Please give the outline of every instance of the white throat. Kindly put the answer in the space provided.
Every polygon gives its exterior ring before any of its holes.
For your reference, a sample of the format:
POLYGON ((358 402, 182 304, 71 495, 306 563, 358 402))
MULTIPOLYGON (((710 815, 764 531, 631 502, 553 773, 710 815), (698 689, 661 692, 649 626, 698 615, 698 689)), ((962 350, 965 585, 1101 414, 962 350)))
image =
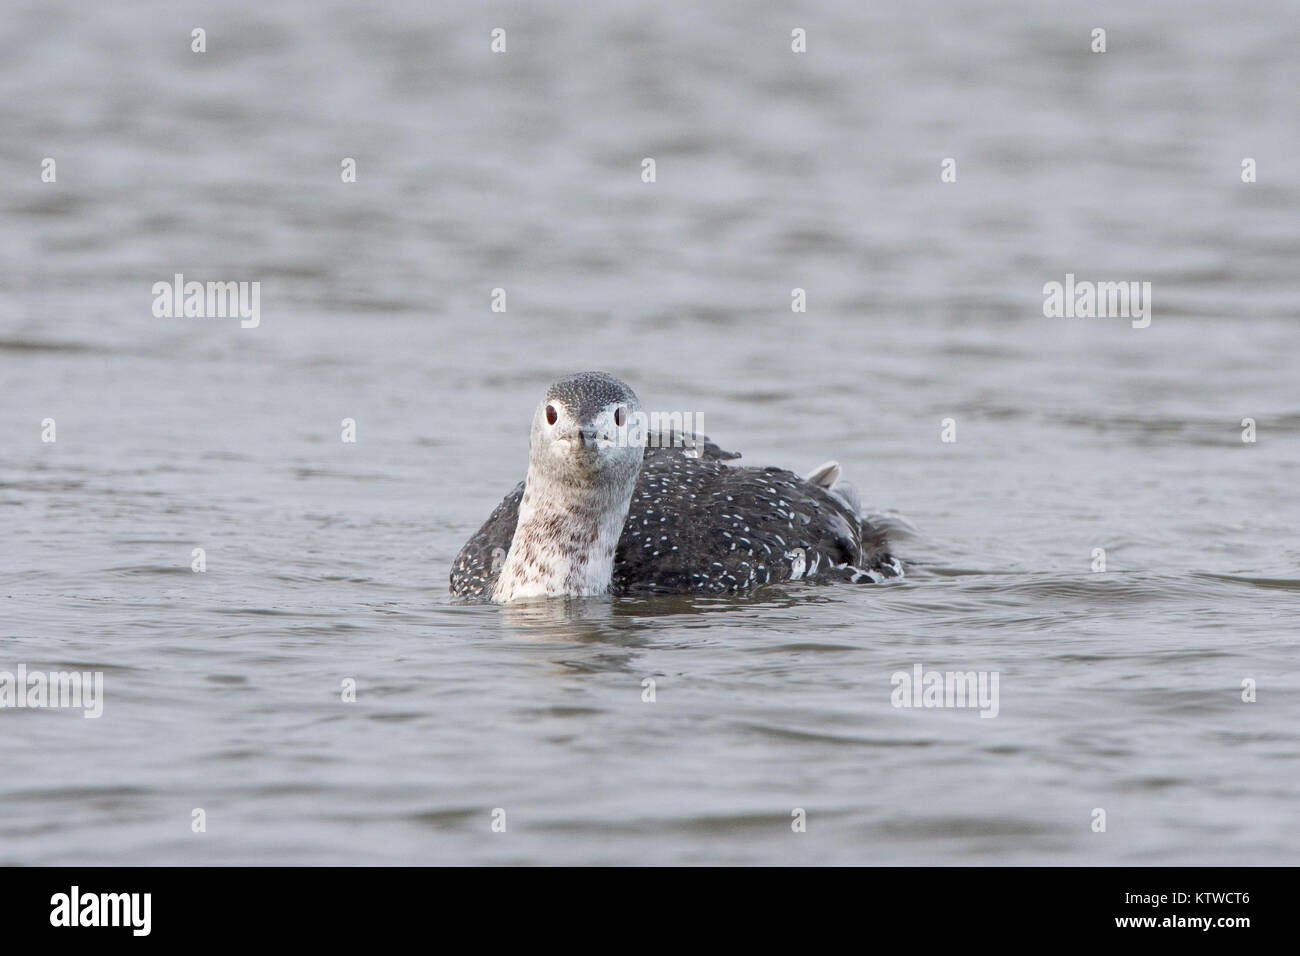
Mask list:
POLYGON ((594 595, 606 593, 610 587, 616 549, 630 506, 635 473, 617 488, 592 484, 578 488, 546 478, 537 467, 530 465, 513 540, 492 595, 493 602, 506 603, 525 598, 570 595, 594 595))

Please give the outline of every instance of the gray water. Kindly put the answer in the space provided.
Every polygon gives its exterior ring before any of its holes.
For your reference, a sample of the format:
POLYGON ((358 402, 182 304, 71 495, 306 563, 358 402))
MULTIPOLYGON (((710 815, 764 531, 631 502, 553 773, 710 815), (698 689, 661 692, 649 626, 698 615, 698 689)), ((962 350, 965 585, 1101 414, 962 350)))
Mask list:
POLYGON ((103 671, 105 710, 0 709, 0 864, 1124 863, 1300 863, 1296 618, 1300 603, 1300 337, 1297 305, 1300 12, 1294 3, 1150 3, 638 3, 15 3, 0 25, 0 669, 103 671), (915 526, 896 542, 909 576, 881 587, 795 585, 742 598, 564 601, 512 609, 451 605, 446 575, 460 545, 523 474, 531 410, 551 380, 593 366, 625 377, 650 408, 701 412, 712 437, 750 462, 806 470, 834 456, 869 504, 915 526), (261 282, 261 322, 153 317, 151 286, 180 272, 188 279, 261 282), (1152 320, 1044 318, 1042 287, 1065 278, 1152 282, 1152 320), (915 667, 999 674, 1000 710, 894 708, 890 675, 915 667), (1094 26, 1108 29, 1106 54, 1089 51, 1094 26), (807 29, 808 53, 790 52, 792 28, 807 29), (496 26, 507 28, 507 54, 488 51, 496 26), (207 30, 207 53, 190 52, 192 28, 207 30), (1257 160, 1258 183, 1241 182, 1242 158, 1257 160), (791 313, 792 288, 807 290, 808 312, 791 313), (939 181, 943 158, 957 159, 957 182, 939 181), (40 182, 42 158, 57 160, 57 182, 40 182), (508 312, 490 311, 492 289, 506 289, 508 312), (341 182, 342 158, 357 160, 357 182, 341 182), (657 160, 657 182, 641 182, 642 158, 657 160))

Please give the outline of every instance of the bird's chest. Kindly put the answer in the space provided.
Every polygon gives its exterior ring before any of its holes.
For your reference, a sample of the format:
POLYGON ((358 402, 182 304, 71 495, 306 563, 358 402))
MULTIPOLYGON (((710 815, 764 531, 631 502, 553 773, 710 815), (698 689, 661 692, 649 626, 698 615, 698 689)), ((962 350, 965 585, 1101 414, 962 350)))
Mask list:
POLYGON ((609 589, 615 544, 604 540, 598 533, 592 536, 582 535, 576 540, 570 537, 533 535, 526 531, 516 536, 497 588, 499 599, 508 601, 528 597, 601 594, 609 589))

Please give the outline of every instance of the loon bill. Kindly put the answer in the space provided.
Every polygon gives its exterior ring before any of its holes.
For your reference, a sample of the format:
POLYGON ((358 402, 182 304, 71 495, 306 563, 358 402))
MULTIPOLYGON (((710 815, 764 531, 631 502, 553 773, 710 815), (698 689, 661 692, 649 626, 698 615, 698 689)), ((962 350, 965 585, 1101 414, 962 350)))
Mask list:
POLYGON ((619 379, 602 372, 584 372, 552 384, 536 410, 532 424, 528 473, 463 547, 451 568, 451 595, 505 603, 531 597, 643 593, 712 594, 790 580, 878 581, 903 575, 901 564, 888 552, 885 533, 862 516, 852 486, 838 482, 840 466, 830 461, 805 478, 781 468, 739 467, 724 462, 740 455, 722 451, 705 437, 671 430, 645 435, 645 417, 635 393, 619 379))

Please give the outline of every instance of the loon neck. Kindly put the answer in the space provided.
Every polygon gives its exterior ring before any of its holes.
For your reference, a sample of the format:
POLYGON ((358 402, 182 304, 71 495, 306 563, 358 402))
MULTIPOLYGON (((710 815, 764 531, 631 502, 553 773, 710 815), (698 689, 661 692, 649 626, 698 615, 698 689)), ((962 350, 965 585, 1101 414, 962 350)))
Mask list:
POLYGON ((530 468, 519 508, 519 516, 513 540, 492 595, 494 602, 505 603, 527 597, 604 594, 610 588, 616 548, 629 510, 635 475, 622 487, 613 488, 591 485, 579 488, 549 479, 530 468))

